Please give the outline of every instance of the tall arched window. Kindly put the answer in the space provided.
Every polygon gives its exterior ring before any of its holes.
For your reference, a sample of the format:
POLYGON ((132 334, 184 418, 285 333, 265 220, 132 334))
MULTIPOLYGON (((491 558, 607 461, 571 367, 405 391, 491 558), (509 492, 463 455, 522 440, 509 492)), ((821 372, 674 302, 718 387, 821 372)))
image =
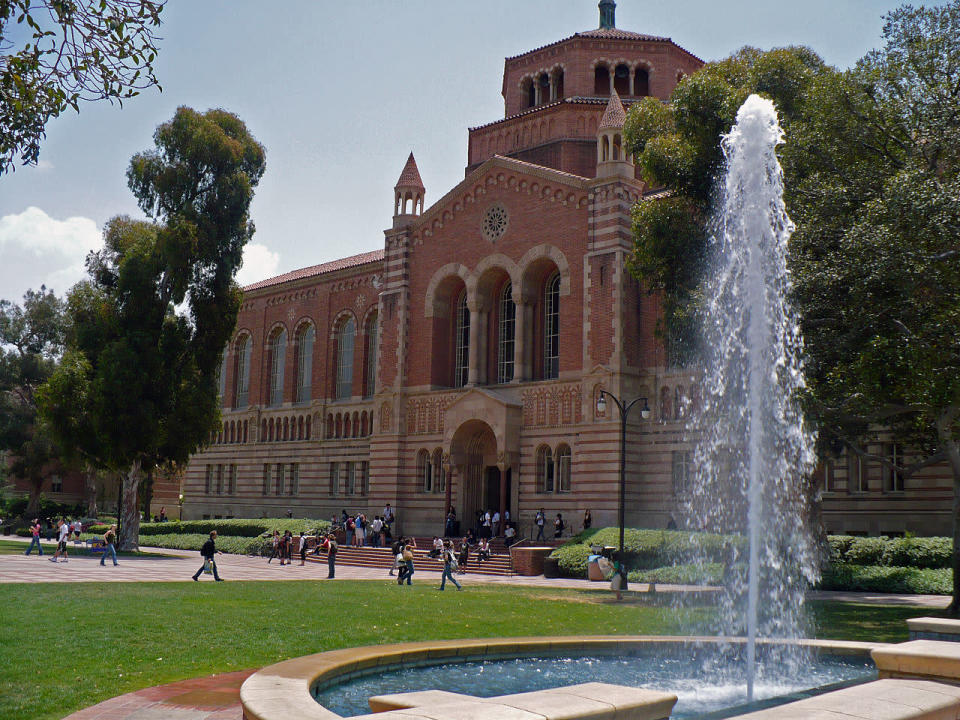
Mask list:
POLYGON ((455 322, 454 384, 455 387, 462 387, 466 385, 468 380, 469 364, 470 318, 470 311, 467 305, 466 290, 461 293, 456 305, 455 322))
POLYGON ((557 468, 557 492, 566 493, 571 491, 571 453, 570 448, 566 445, 560 445, 557 450, 556 464, 557 468))
POLYGON ((375 313, 370 319, 367 326, 366 347, 366 374, 364 388, 364 397, 368 398, 373 397, 375 390, 377 363, 378 316, 375 313))
POLYGON ((352 395, 353 368, 354 346, 356 327, 354 319, 350 317, 341 326, 337 338, 337 354, 336 399, 349 399, 352 395))
POLYGON ((428 451, 423 449, 418 452, 417 459, 417 468, 419 484, 422 492, 433 492, 433 480, 432 465, 428 451))
POLYGON ((249 379, 250 361, 252 345, 249 336, 244 335, 237 342, 235 350, 235 364, 236 362, 234 381, 235 402, 234 407, 239 409, 246 408, 249 403, 249 379))
POLYGON ((639 68, 635 71, 634 84, 634 96, 649 96, 649 75, 647 70, 643 68, 639 68))
POLYGON ((226 382, 228 359, 228 348, 225 348, 223 352, 221 363, 218 369, 217 375, 218 391, 218 397, 221 401, 225 399, 226 387, 226 382))
POLYGON ((554 492, 554 467, 552 453, 551 449, 547 446, 542 446, 537 450, 536 459, 537 492, 542 493, 550 493, 554 492))
POLYGON ((280 329, 274 333, 271 339, 269 348, 270 368, 270 388, 269 405, 274 406, 282 405, 283 400, 283 394, 285 363, 285 356, 287 340, 287 334, 285 329, 280 329))
POLYGON ((548 279, 545 285, 543 306, 544 310, 543 335, 543 379, 550 379, 557 378, 559 373, 559 317, 560 275, 556 271, 548 279))
POLYGON ((512 298, 512 284, 507 282, 500 293, 499 304, 499 328, 497 366, 497 383, 509 383, 513 379, 514 371, 515 322, 516 307, 512 298))
POLYGON ((296 343, 297 351, 297 382, 296 403, 308 403, 311 399, 313 349, 315 336, 315 331, 313 325, 305 325, 298 334, 296 343))

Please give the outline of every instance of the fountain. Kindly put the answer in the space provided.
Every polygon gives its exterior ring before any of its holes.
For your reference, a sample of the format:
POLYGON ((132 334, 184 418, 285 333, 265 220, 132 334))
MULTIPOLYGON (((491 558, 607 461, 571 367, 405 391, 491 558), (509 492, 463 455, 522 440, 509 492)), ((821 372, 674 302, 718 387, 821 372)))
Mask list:
MULTIPOLYGON (((791 282, 786 267, 787 242, 794 227, 784 208, 782 174, 774 148, 783 141, 774 103, 752 94, 738 111, 736 124, 721 142, 728 165, 712 235, 713 271, 706 295, 703 330, 705 357, 702 401, 692 410, 687 432, 698 443, 694 454, 695 480, 684 508, 684 521, 692 528, 718 532, 736 532, 746 536, 746 543, 734 551, 721 603, 722 635, 747 635, 746 658, 747 697, 753 699, 756 671, 756 638, 794 639, 804 636, 803 598, 807 583, 817 579, 814 546, 805 521, 807 513, 804 484, 814 465, 813 441, 794 398, 804 384, 800 359, 803 339, 787 299, 791 282)), ((780 660, 786 673, 803 661, 794 644, 785 644, 780 660)))

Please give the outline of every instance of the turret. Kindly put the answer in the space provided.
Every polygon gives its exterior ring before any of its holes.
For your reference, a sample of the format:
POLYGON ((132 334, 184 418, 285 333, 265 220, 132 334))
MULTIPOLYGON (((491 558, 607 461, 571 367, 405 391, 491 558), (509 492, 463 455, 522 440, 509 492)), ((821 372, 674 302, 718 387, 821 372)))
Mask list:
POLYGON ((400 227, 408 224, 414 218, 422 214, 424 209, 425 190, 413 153, 411 152, 395 187, 394 228, 400 227))
POLYGON ((600 18, 600 29, 611 29, 615 28, 615 13, 616 3, 612 0, 602 0, 599 2, 600 18))
POLYGON ((597 178, 612 177, 624 177, 633 178, 635 174, 633 160, 626 154, 623 139, 623 130, 626 118, 626 113, 623 105, 615 90, 610 98, 604 114, 598 127, 597 146, 597 170, 596 174, 597 178))

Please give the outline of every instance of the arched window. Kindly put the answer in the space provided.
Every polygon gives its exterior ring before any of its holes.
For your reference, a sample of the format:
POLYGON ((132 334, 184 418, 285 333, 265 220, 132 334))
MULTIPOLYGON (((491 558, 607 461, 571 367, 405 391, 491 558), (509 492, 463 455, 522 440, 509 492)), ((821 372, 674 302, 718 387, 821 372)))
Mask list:
POLYGON ((564 73, 562 69, 558 69, 554 75, 555 89, 555 95, 554 99, 562 99, 564 96, 564 73))
POLYGON ((678 385, 675 389, 674 393, 673 420, 679 420, 683 417, 684 401, 685 399, 683 385, 678 385))
POLYGON ((433 454, 434 487, 436 492, 441 493, 445 492, 446 488, 446 474, 442 459, 442 449, 436 448, 433 454))
POLYGON ((622 97, 630 95, 630 70, 628 66, 624 64, 620 64, 616 66, 614 73, 614 87, 617 93, 622 97))
POLYGON ((432 466, 429 454, 427 450, 423 449, 418 452, 417 459, 417 468, 418 478, 422 492, 428 493, 433 491, 433 479, 432 466))
POLYGON ((268 431, 268 440, 272 442, 275 436, 274 432, 275 426, 275 422, 274 418, 270 418, 269 422, 268 431))
POLYGON ((334 419, 332 414, 328 414, 327 418, 326 427, 326 438, 334 438, 334 427, 335 429, 334 419))
POLYGON ((280 406, 283 401, 283 393, 285 362, 285 355, 287 340, 287 334, 285 329, 280 329, 274 333, 271 339, 269 348, 270 368, 270 387, 269 406, 280 406))
POLYGON ((594 94, 600 96, 606 96, 610 94, 610 76, 609 69, 604 65, 598 65, 595 69, 595 81, 594 94))
POLYGON ((545 285, 544 293, 543 352, 543 379, 553 379, 558 377, 559 371, 559 317, 560 275, 556 271, 548 279, 545 285))
POLYGON ((297 379, 296 402, 301 403, 307 403, 311 401, 312 369, 313 349, 315 337, 315 328, 311 325, 303 326, 297 336, 296 346, 297 350, 297 368, 296 375, 297 379))
POLYGON ((672 417, 670 397, 670 392, 668 387, 662 387, 660 394, 660 418, 661 422, 668 422, 672 417))
POLYGON ((306 420, 305 435, 305 440, 311 440, 311 431, 312 421, 310 416, 307 416, 306 420))
POLYGON ((536 459, 536 468, 537 492, 542 493, 550 493, 554 492, 554 467, 552 453, 551 449, 547 446, 542 446, 537 450, 536 459))
POLYGON ((234 407, 239 409, 246 408, 249 403, 249 380, 250 362, 252 345, 249 336, 245 335, 237 341, 235 348, 235 361, 234 390, 235 400, 234 407))
POLYGON ((227 348, 225 348, 223 354, 221 362, 217 372, 218 396, 221 401, 225 399, 228 356, 227 348))
POLYGON ((571 450, 566 444, 558 446, 556 460, 557 492, 563 493, 567 493, 571 491, 571 450))
POLYGON ((455 323, 454 383, 454 387, 462 387, 466 385, 468 380, 469 364, 470 318, 470 312, 467 305, 466 290, 463 290, 456 304, 455 323))
POLYGON ((260 442, 266 442, 268 437, 267 420, 263 419, 261 423, 261 427, 259 439, 260 442))
POLYGON ((497 383, 509 383, 513 379, 514 371, 515 321, 516 307, 512 298, 512 284, 507 282, 500 293, 499 304, 499 327, 497 369, 497 383))
POLYGON ((341 326, 337 336, 337 354, 336 399, 350 399, 352 392, 354 345, 356 327, 354 319, 350 317, 341 326))
POLYGON ((649 75, 647 70, 643 68, 639 68, 635 71, 634 82, 634 96, 649 96, 649 75))
POLYGON ((538 88, 539 104, 545 104, 551 100, 550 93, 550 79, 547 73, 542 73, 538 78, 537 85, 538 83, 538 88))
POLYGON ((366 375, 364 385, 364 397, 369 398, 373 396, 375 392, 375 388, 377 367, 377 356, 378 318, 377 314, 373 314, 367 324, 366 347, 366 375))

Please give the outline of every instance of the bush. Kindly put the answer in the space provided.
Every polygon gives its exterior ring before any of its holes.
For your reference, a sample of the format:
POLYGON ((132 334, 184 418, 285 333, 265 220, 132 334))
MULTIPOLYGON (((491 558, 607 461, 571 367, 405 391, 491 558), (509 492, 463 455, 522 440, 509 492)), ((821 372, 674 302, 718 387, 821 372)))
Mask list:
MULTIPOLYGON (((626 529, 624 540, 625 562, 629 570, 644 570, 661 569, 669 566, 690 565, 697 561, 725 565, 734 561, 737 554, 745 549, 745 538, 737 535, 722 535, 672 530, 626 529)), ((619 531, 616 527, 581 532, 550 555, 559 561, 561 574, 568 577, 585 577, 588 557, 591 545, 619 546, 619 531)))
POLYGON ((718 585, 722 583, 725 567, 722 563, 707 563, 701 566, 694 564, 671 566, 642 571, 633 571, 628 574, 628 580, 632 582, 678 584, 697 584, 718 585))
POLYGON ((872 592, 926 594, 950 594, 952 590, 952 571, 948 569, 922 569, 906 567, 865 566, 850 564, 837 564, 825 569, 818 589, 872 592))
MULTIPOLYGON (((216 543, 217 550, 231 554, 257 555, 262 554, 262 549, 270 544, 270 538, 236 536, 218 536, 216 543)), ((182 534, 167 534, 152 536, 149 542, 151 546, 167 549, 194 551, 199 551, 204 543, 209 539, 209 534, 192 533, 182 534)), ((146 544, 141 537, 141 543, 146 544)))
MULTIPOLYGON (((219 534, 218 542, 225 537, 240 537, 253 538, 272 533, 275 529, 282 531, 289 530, 297 535, 301 532, 314 535, 316 531, 326 532, 329 528, 329 520, 305 519, 268 518, 264 519, 217 519, 163 522, 164 523, 140 523, 140 540, 141 544, 167 547, 158 544, 160 537, 166 535, 179 535, 202 534, 208 535, 215 529, 219 534)), ((88 528, 88 532, 103 534, 109 526, 99 524, 88 528)))
POLYGON ((951 567, 952 555, 952 539, 947 537, 902 538, 835 536, 829 536, 829 561, 834 564, 848 564, 864 566, 875 566, 924 568, 942 569, 951 567))

